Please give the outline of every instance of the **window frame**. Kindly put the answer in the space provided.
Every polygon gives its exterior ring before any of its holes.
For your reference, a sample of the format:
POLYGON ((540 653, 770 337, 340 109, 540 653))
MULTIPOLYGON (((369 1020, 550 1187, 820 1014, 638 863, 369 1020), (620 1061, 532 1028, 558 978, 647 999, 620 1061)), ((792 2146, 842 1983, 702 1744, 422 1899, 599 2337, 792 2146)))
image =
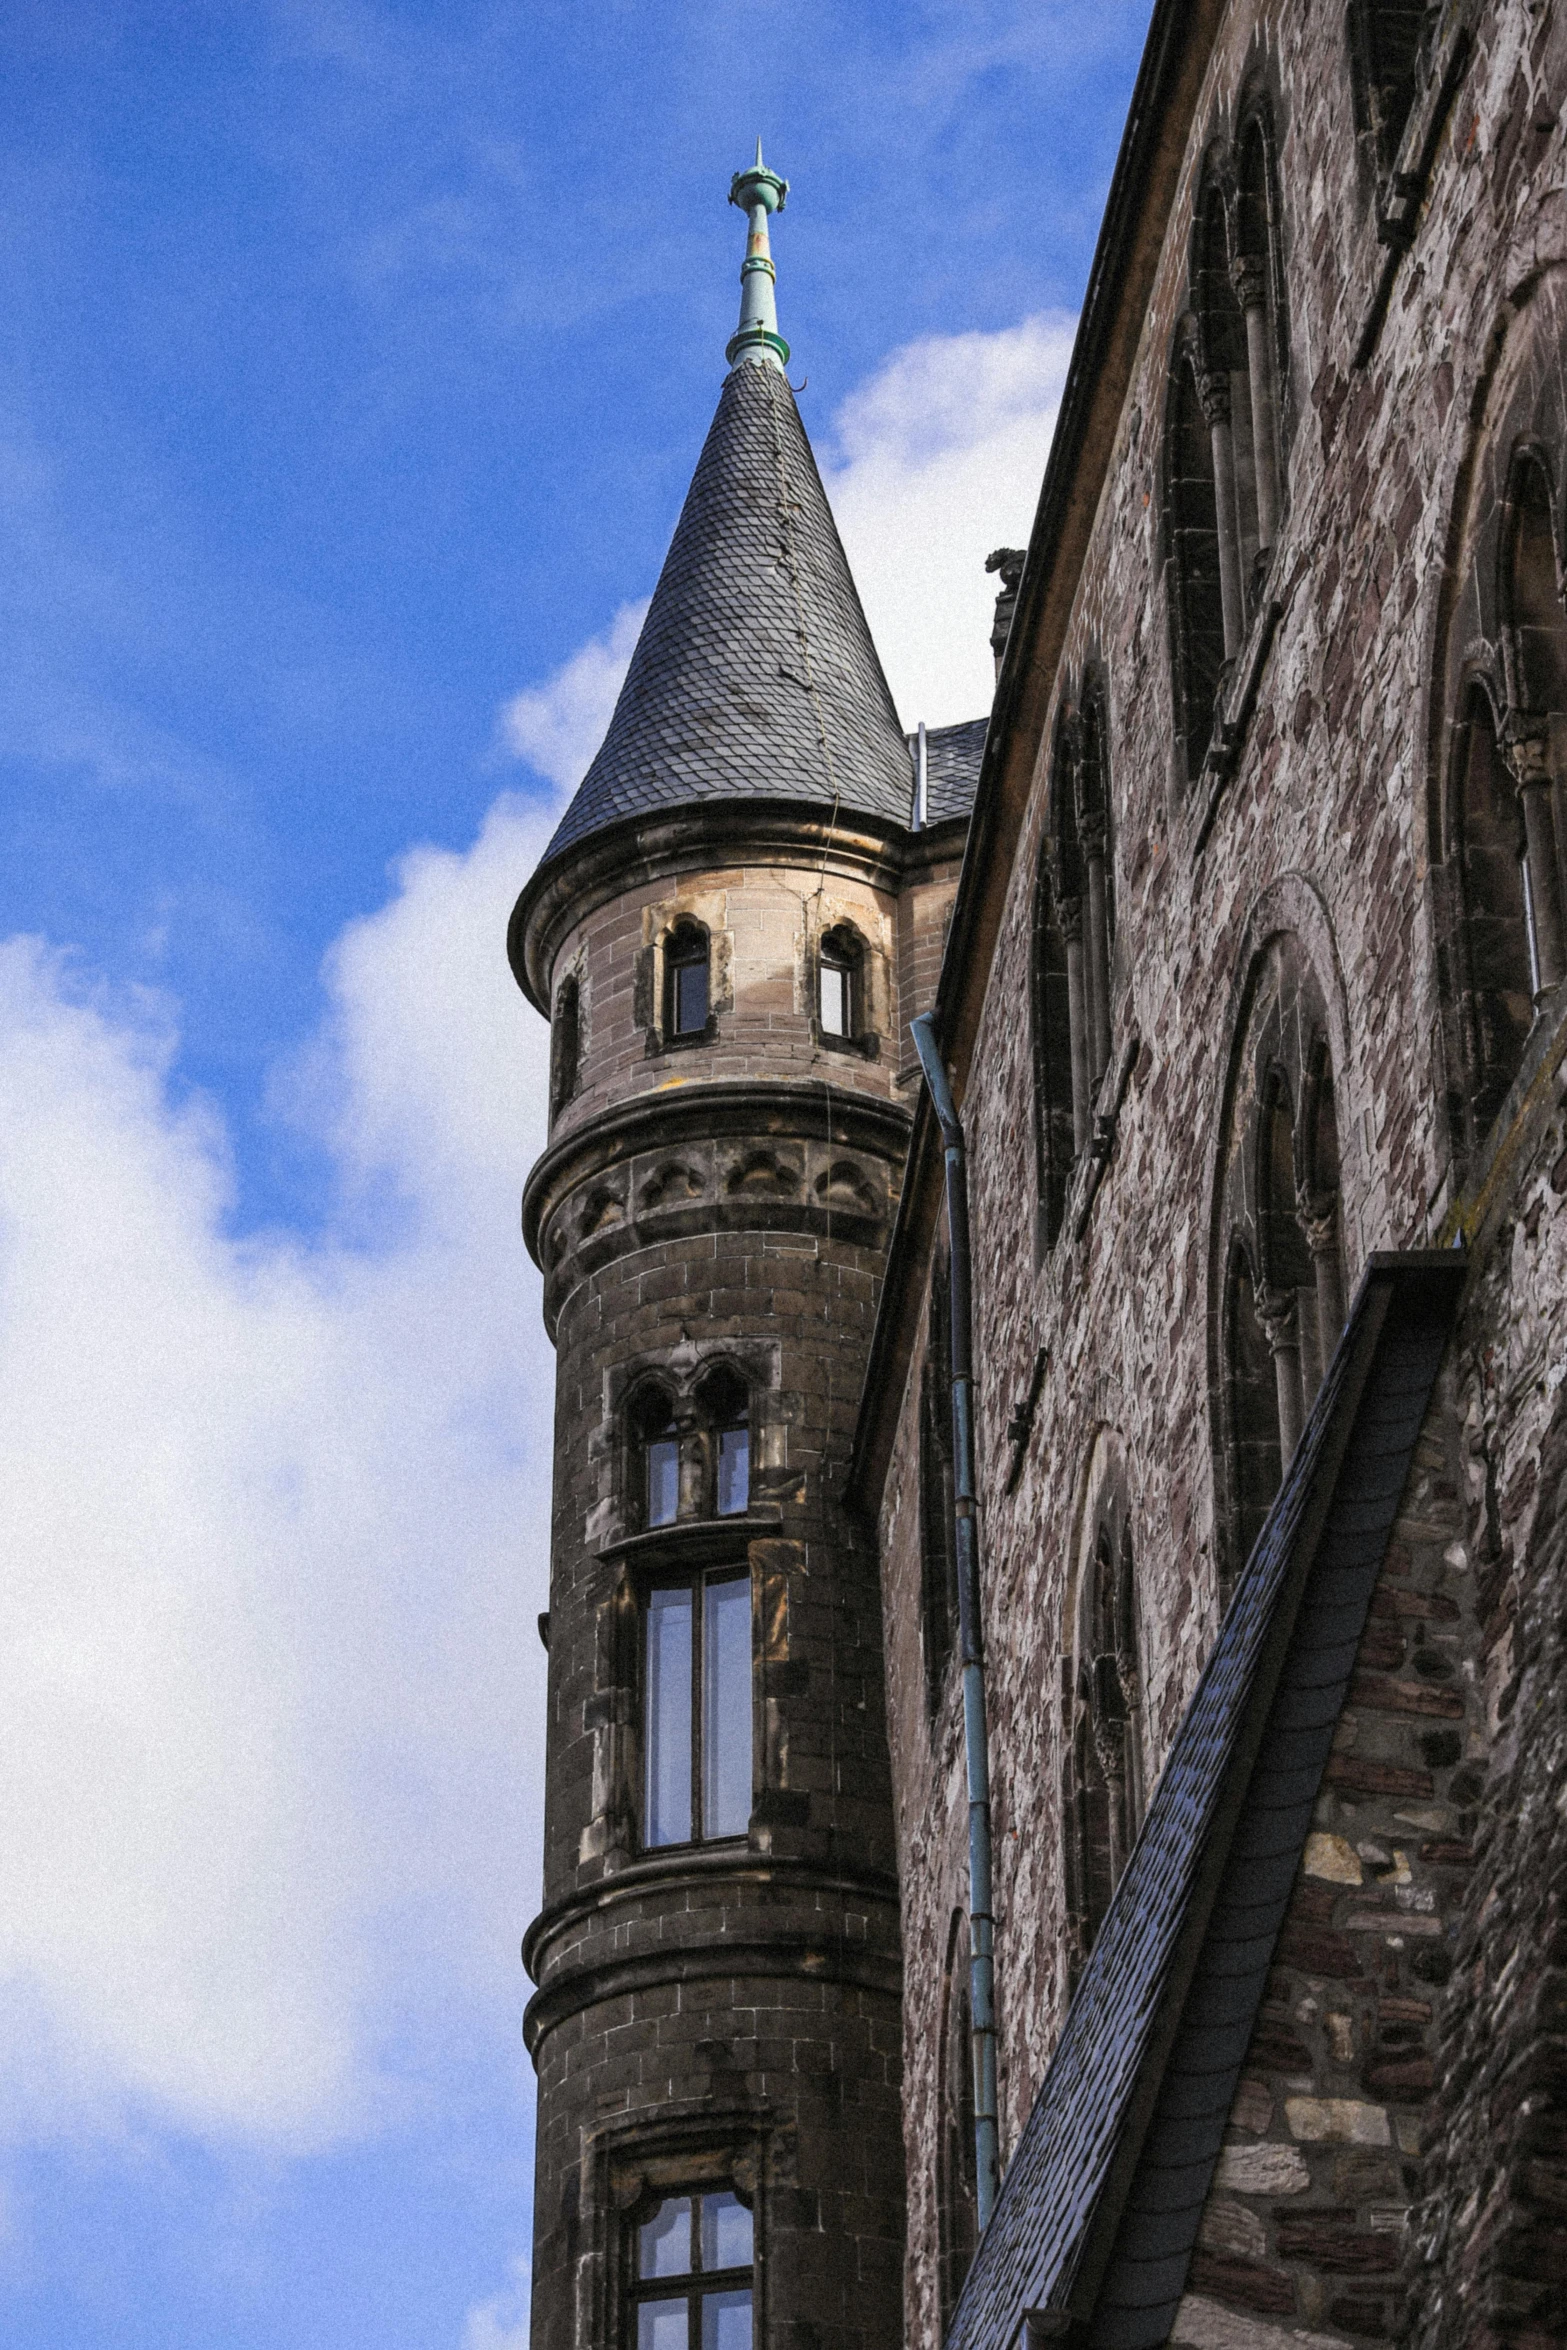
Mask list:
POLYGON ((731 2183, 720 2188, 700 2183, 655 2189, 631 2214, 626 2227, 624 2269, 625 2340, 629 2350, 638 2350, 641 2335, 640 2311, 651 2303, 686 2303, 686 2350, 702 2350, 702 2303, 715 2293, 744 2291, 749 2295, 752 2345, 756 2342, 759 2299, 760 2229, 757 2208, 731 2183), (642 2231, 667 2203, 681 2201, 692 2204, 690 2246, 695 2265, 661 2278, 641 2275, 640 2252, 642 2231), (699 2207, 705 2198, 730 2195, 750 2219, 751 2253, 749 2263, 708 2270, 701 2266, 702 2224, 699 2207))
POLYGON ((680 916, 670 927, 663 942, 662 1037, 666 1046, 687 1047, 708 1040, 715 1032, 711 932, 692 916, 680 916), (681 1021, 681 974, 700 969, 703 975, 703 1010, 700 1022, 688 1025, 681 1021))
POLYGON ((754 1580, 748 1560, 731 1556, 714 1561, 664 1567, 648 1573, 639 1596, 637 1714, 640 1754, 638 1810, 638 1847, 645 1856, 745 1841, 755 1806, 757 1749, 754 1690, 756 1648, 754 1580), (708 1717, 708 1593, 718 1586, 742 1585, 747 1593, 747 1635, 746 1742, 748 1789, 745 1825, 711 1834, 706 1827, 708 1762, 711 1739, 708 1717), (689 1834, 655 1839, 650 1835, 655 1761, 650 1631, 657 1594, 683 1591, 689 1594, 689 1834))

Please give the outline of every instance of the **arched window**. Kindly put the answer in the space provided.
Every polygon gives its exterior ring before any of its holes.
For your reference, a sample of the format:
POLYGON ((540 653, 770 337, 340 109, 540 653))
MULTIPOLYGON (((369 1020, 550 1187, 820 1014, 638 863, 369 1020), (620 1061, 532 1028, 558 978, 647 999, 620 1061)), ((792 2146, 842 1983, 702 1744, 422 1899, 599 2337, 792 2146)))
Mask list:
POLYGON ((939 1708, 957 1635, 957 1580, 954 1517, 954 1484, 952 1444, 949 1275, 947 1251, 940 1247, 933 1257, 925 1358, 921 1373, 918 1470, 922 1621, 927 1707, 932 1719, 939 1708))
POLYGON ((942 1990, 938 2088, 937 2199, 940 2331, 944 2338, 974 2254, 978 2236, 973 2054, 969 1984, 969 1943, 966 1917, 955 1910, 950 1925, 942 1990))
POLYGON ((1281 1480, 1283 1457, 1278 1401, 1279 1384, 1258 1301, 1258 1284, 1247 1248, 1238 1239, 1231 1249, 1225 1293, 1224 1324, 1224 1397, 1233 1527, 1228 1573, 1224 1578, 1224 1599, 1257 1540, 1281 1480))
POLYGON ((1097 1091, 1109 1060, 1112 1023, 1112 946, 1115 922, 1105 699, 1101 681, 1089 678, 1075 710, 1064 703, 1058 720, 1050 770, 1047 823, 1036 893, 1031 987, 1034 1034, 1037 1159, 1043 1243, 1049 1248, 1058 1236, 1071 1169, 1090 1139, 1097 1091))
POLYGON ((672 1398, 662 1383, 650 1382, 639 1388, 631 1401, 628 1412, 633 1488, 641 1524, 649 1530, 672 1524, 680 1513, 680 1442, 672 1398))
POLYGON ((1563 835, 1558 804, 1555 740, 1567 731, 1567 616, 1553 520, 1554 496, 1544 452, 1527 446, 1515 455, 1505 517, 1503 590, 1511 687, 1507 741, 1509 761, 1522 809, 1524 845, 1523 890, 1536 993, 1555 987, 1564 975, 1561 854, 1563 835))
POLYGON ((863 946, 856 933, 846 924, 829 929, 821 939, 818 952, 818 1019, 820 1034, 828 1040, 855 1041, 863 1027, 863 946))
POLYGON ((667 938, 664 953, 664 1027, 666 1039, 695 1039, 707 1035, 710 1013, 710 939, 705 928, 690 918, 683 918, 674 925, 667 938))
POLYGON ((1189 312, 1177 332, 1167 399, 1165 438, 1165 512, 1176 714, 1189 780, 1200 773, 1212 741, 1216 701, 1247 636, 1280 527, 1284 497, 1283 418, 1287 324, 1279 205, 1271 122, 1265 106, 1255 101, 1245 114, 1232 152, 1210 154, 1194 219, 1189 312))
POLYGON ((1095 1941, 1134 1840, 1143 1805, 1138 1728, 1141 1692, 1132 1545, 1123 1502, 1117 1493, 1107 1498, 1092 1528, 1086 1587, 1078 1593, 1069 1685, 1068 1783, 1065 1808, 1069 1957, 1075 1975, 1095 1941))
POLYGON ((1298 939, 1283 930, 1271 938, 1252 975, 1228 1089, 1215 1260, 1219 1272, 1215 1302, 1220 1498, 1219 1592, 1226 1601, 1264 1523, 1337 1344, 1345 1314, 1338 1136, 1332 1064, 1322 997, 1298 939))
POLYGON ((1477 1143, 1489 1130, 1519 1068, 1532 1024, 1536 979, 1527 885, 1526 834, 1520 802, 1501 754, 1493 708, 1486 688, 1475 682, 1468 691, 1453 749, 1457 865, 1463 917, 1463 992, 1470 1065, 1468 1100, 1470 1140, 1477 1143))
POLYGON ((569 976, 562 981, 556 995, 551 1037, 550 1104, 551 1117, 556 1116, 574 1094, 578 1083, 580 1048, 580 994, 578 978, 569 976))
POLYGON ((1255 535, 1246 539, 1250 573, 1256 574, 1277 541, 1282 496, 1279 431, 1279 409, 1286 353, 1276 173, 1270 126, 1264 114, 1253 112, 1238 137, 1231 283, 1244 321, 1250 440, 1244 456, 1248 518, 1254 515, 1255 535))
POLYGON ((708 1478, 712 1510, 719 1516, 744 1514, 749 1507, 751 1467, 750 1407, 747 1383, 731 1365, 720 1365, 707 1375, 696 1392, 705 1431, 709 1457, 708 1478))
MULTIPOLYGON (((1176 724, 1183 744, 1188 780, 1199 775, 1213 731, 1215 709, 1227 651, 1212 433, 1204 403, 1202 365, 1193 320, 1178 343, 1168 394, 1165 454, 1168 598, 1175 683, 1176 724)), ((1210 406, 1218 387, 1210 387, 1210 406)))
POLYGON ((1424 0, 1349 0, 1347 31, 1357 132, 1368 141, 1377 172, 1387 174, 1392 172, 1416 90, 1421 39, 1435 10, 1424 0))

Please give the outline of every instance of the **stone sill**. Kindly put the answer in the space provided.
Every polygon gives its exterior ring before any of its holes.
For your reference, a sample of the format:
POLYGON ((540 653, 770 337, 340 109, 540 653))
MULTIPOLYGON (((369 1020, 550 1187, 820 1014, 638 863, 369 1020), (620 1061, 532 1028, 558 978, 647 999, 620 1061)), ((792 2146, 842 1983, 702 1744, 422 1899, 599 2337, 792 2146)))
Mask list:
POLYGON ((671 1524, 623 1537, 604 1546, 597 1554, 602 1561, 623 1561, 634 1570, 656 1570, 685 1563, 708 1564, 731 1553, 742 1554, 754 1540, 778 1537, 782 1524, 782 1510, 778 1505, 762 1506, 745 1514, 675 1521, 671 1524))

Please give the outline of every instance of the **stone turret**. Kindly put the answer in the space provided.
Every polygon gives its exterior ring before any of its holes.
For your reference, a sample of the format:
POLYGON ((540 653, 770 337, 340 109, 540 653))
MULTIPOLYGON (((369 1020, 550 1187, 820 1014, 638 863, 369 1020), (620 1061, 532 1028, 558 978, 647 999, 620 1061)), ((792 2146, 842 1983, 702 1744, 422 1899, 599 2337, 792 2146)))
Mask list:
POLYGON ((761 2343, 860 2350, 901 2340, 900 1949, 875 1556, 837 1505, 909 1133, 903 1038, 933 983, 983 728, 947 729, 948 798, 911 834, 911 759, 785 374, 767 229, 786 192, 759 149, 731 196, 750 217, 741 320, 715 415, 607 735, 514 914, 509 945, 519 984, 554 1024, 551 1142, 527 1182, 523 1217, 558 1355, 544 1905, 524 1944, 536 1988, 525 2027, 540 2079, 533 2330, 536 2350, 761 2343))

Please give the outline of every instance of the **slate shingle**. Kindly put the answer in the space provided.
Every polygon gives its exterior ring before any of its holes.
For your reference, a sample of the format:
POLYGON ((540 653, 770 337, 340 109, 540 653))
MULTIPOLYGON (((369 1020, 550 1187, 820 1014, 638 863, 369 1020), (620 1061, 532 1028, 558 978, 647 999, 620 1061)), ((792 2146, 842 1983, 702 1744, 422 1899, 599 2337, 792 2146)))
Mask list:
MULTIPOLYGON (((972 813, 988 724, 988 717, 927 730, 926 821, 933 825, 972 813)), ((915 753, 916 737, 907 737, 911 758, 915 753)))
POLYGON ((804 800, 907 823, 912 792, 909 753, 792 393, 772 368, 741 364, 727 378, 606 736, 546 851, 546 861, 616 820, 711 800, 757 799, 804 800))

